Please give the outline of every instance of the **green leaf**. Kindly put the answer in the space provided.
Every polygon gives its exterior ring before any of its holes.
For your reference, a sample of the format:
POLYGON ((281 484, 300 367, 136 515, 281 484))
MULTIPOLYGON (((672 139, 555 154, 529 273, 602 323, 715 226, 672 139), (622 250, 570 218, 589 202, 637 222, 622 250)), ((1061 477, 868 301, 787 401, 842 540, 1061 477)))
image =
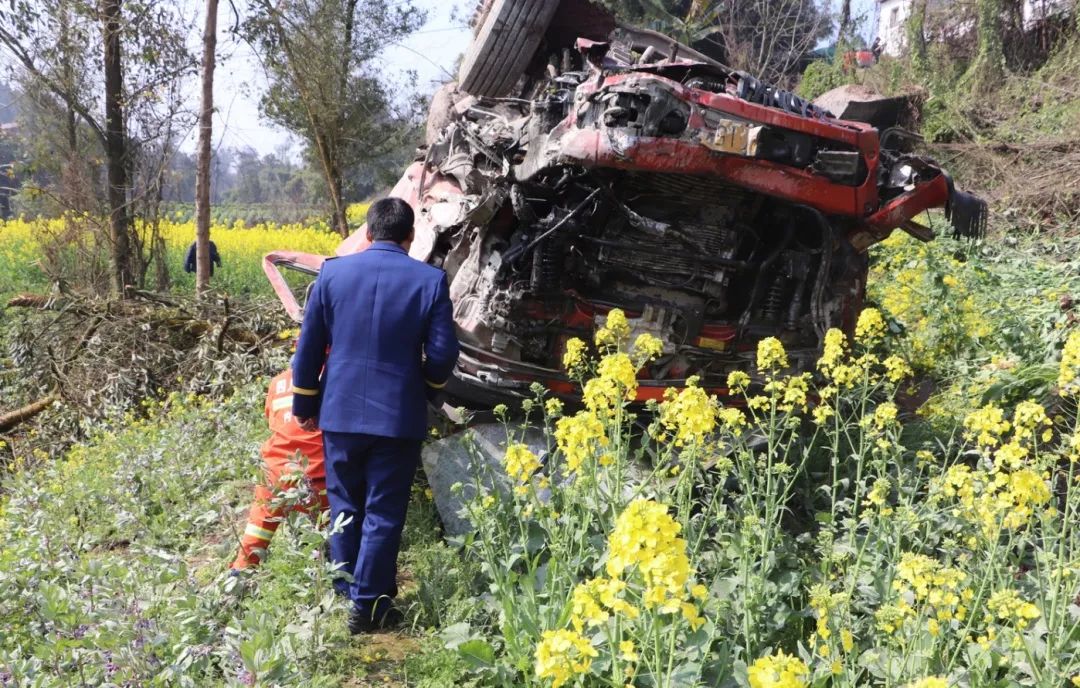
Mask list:
POLYGON ((474 668, 488 668, 494 665, 495 657, 495 650, 490 644, 483 640, 479 639, 472 639, 460 644, 457 648, 459 654, 468 664, 474 668))

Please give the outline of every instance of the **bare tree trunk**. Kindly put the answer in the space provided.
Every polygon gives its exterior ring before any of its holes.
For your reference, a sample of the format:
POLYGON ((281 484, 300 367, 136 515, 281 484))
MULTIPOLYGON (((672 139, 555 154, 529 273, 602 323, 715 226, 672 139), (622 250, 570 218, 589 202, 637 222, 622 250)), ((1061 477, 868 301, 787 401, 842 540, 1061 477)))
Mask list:
POLYGON ((130 218, 127 205, 127 196, 129 184, 123 111, 123 79, 120 38, 121 28, 121 0, 103 0, 104 39, 105 113, 105 148, 108 182, 108 198, 110 213, 110 236, 114 293, 125 298, 133 284, 131 265, 130 234, 130 218))
POLYGON ((851 18, 851 0, 843 0, 841 10, 838 33, 838 45, 844 45, 849 38, 848 33, 850 28, 851 18))
POLYGON ((209 289, 211 269, 209 244, 210 240, 210 173, 213 105, 213 78, 215 66, 216 31, 218 0, 206 0, 206 15, 203 38, 202 100, 199 121, 199 134, 195 200, 196 212, 196 292, 201 296, 209 289))
POLYGON ((343 198, 343 175, 340 169, 340 165, 335 162, 333 165, 331 188, 334 206, 333 213, 333 224, 342 237, 347 237, 349 232, 346 207, 343 198))
POLYGON ((312 116, 312 126, 318 154, 331 203, 332 226, 343 238, 349 235, 345 208, 342 191, 342 174, 336 153, 332 143, 321 133, 322 129, 316 125, 312 116))
MULTIPOLYGON (((76 113, 69 101, 65 101, 66 113, 65 122, 69 157, 68 164, 75 164, 78 156, 78 145, 76 119, 76 113)), ((59 22, 60 32, 59 41, 65 52, 69 49, 71 39, 69 7, 63 6, 60 11, 59 22)), ((64 60, 63 67, 63 82, 65 87, 70 89, 74 83, 74 76, 72 72, 72 65, 70 60, 64 60)))

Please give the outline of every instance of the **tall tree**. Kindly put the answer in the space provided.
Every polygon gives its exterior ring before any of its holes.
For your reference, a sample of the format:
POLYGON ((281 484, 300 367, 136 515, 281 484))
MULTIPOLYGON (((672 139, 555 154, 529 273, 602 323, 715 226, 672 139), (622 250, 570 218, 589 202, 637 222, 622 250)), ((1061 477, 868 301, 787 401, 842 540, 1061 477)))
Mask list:
POLYGON ((206 0, 206 13, 203 37, 202 88, 199 121, 198 158, 197 164, 195 205, 196 223, 196 291, 201 296, 209 288, 210 274, 210 173, 213 105, 213 85, 217 28, 218 0, 206 0))
MULTIPOLYGON (((9 0, 6 10, 0 13, 0 46, 22 70, 21 79, 30 89, 58 100, 67 110, 65 122, 69 151, 77 149, 82 128, 99 145, 106 169, 105 196, 109 221, 106 235, 111 261, 111 289, 122 296, 135 284, 138 242, 134 236, 131 207, 134 151, 138 149, 129 126, 133 113, 141 113, 138 125, 141 141, 151 141, 172 130, 168 123, 152 115, 159 106, 162 92, 171 88, 192 69, 180 20, 173 4, 114 0, 9 0), (71 126, 76 117, 83 126, 71 126)), ((166 107, 166 119, 174 116, 177 110, 166 107)))
POLYGON ((389 92, 385 77, 375 62, 384 47, 405 37, 422 25, 423 15, 409 0, 297 0, 290 2, 255 0, 244 31, 256 49, 266 68, 270 86, 262 101, 263 112, 272 120, 305 138, 324 178, 335 228, 344 236, 348 234, 344 184, 346 170, 379 157, 400 144, 407 114, 389 92))
POLYGON ((849 40, 849 33, 851 26, 851 0, 842 0, 839 22, 838 33, 838 44, 843 44, 849 40))
POLYGON ((113 267, 114 292, 125 296, 134 285, 130 245, 131 241, 131 225, 128 207, 129 171, 126 149, 125 120, 123 108, 124 87, 121 51, 121 0, 104 0, 101 14, 103 25, 105 91, 104 95, 105 139, 104 144, 107 167, 111 254, 113 267))

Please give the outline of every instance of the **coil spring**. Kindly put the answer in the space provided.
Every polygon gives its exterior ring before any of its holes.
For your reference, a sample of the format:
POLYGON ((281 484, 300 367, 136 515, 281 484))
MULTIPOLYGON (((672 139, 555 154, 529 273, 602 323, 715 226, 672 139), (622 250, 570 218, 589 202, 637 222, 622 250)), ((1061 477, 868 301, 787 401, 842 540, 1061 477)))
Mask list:
POLYGON ((562 249, 558 242, 549 240, 541 243, 534 249, 530 284, 533 294, 544 294, 556 291, 561 287, 562 263, 561 265, 562 249))
POLYGON ((833 116, 830 112, 813 104, 789 91, 773 86, 740 71, 737 75, 738 83, 736 90, 736 96, 749 102, 779 109, 805 117, 820 119, 833 116))
POLYGON ((770 286, 763 308, 763 315, 766 320, 778 320, 783 307, 787 290, 787 278, 781 275, 777 275, 770 286))

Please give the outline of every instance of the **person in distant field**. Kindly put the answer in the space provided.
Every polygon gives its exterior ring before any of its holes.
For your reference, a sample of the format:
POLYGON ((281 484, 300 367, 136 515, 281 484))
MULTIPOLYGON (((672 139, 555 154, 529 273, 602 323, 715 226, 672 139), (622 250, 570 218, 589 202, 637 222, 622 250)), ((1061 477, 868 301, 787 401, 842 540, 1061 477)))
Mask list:
MULTIPOLYGON (((184 263, 184 271, 187 273, 195 273, 197 268, 196 248, 197 242, 192 242, 187 251, 184 263)), ((222 261, 216 245, 213 241, 209 241, 210 275, 212 276, 214 272, 214 266, 222 267, 222 261)))
POLYGON ((408 256, 414 233, 414 212, 402 198, 385 198, 372 205, 367 216, 367 237, 372 244, 363 252, 326 260, 311 290, 293 363, 293 414, 304 429, 323 431, 331 522, 352 519, 330 538, 331 559, 353 578, 351 584, 340 578, 335 586, 353 601, 348 628, 354 634, 397 625, 404 617, 392 602, 397 593, 396 566, 411 487, 427 428, 427 401, 430 391, 444 387, 460 354, 445 272, 408 256))
POLYGON ((312 513, 317 506, 320 513, 328 508, 322 435, 318 430, 305 430, 297 423, 292 413, 292 370, 287 369, 270 380, 264 410, 271 434, 261 448, 265 476, 265 480, 255 486, 253 501, 237 555, 229 569, 235 572, 259 565, 265 556, 267 548, 280 523, 287 514, 285 508, 273 505, 275 493, 289 488, 298 479, 306 480, 313 496, 309 503, 292 507, 306 513, 312 513))

